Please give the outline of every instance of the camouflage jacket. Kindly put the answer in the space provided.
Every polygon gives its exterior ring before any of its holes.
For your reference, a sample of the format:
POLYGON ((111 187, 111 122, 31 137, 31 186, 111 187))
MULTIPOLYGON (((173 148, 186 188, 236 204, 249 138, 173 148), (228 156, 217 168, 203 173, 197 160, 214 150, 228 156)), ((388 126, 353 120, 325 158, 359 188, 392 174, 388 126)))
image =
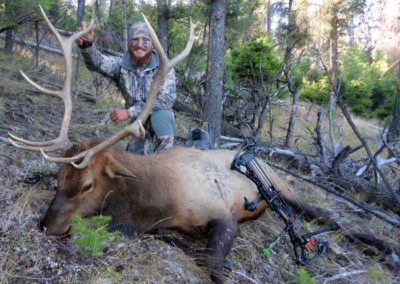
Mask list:
MULTIPOLYGON (((140 113, 142 112, 153 77, 158 69, 159 63, 159 57, 155 50, 152 51, 152 56, 150 62, 145 66, 138 68, 132 64, 129 57, 129 53, 126 53, 123 58, 103 55, 94 45, 81 50, 85 62, 88 69, 99 73, 113 80, 119 88, 125 101, 125 106, 128 110, 132 120, 137 118, 140 113)), ((163 110, 171 110, 176 97, 175 72, 173 68, 167 75, 163 86, 159 91, 156 99, 152 107, 152 111, 163 110)))

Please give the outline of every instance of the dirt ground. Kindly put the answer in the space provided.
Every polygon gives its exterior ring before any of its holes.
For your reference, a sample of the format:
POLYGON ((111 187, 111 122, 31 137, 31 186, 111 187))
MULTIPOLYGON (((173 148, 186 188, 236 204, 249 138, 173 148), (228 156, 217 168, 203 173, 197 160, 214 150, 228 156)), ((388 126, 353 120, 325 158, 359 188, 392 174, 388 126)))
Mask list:
MULTIPOLYGON (((94 256, 84 256, 79 248, 69 240, 46 236, 37 228, 40 218, 47 208, 57 186, 56 175, 59 166, 43 159, 40 154, 14 148, 7 142, 7 133, 12 132, 29 139, 46 139, 57 136, 62 115, 62 103, 56 99, 25 91, 25 85, 18 74, 3 70, 0 91, 0 283, 210 283, 208 272, 198 264, 196 259, 177 248, 162 242, 150 235, 142 235, 135 239, 123 238, 94 256)), ((225 271, 227 283, 400 283, 399 271, 390 270, 390 264, 397 259, 384 256, 375 249, 351 243, 338 232, 325 234, 321 237, 329 242, 330 248, 327 254, 308 267, 297 266, 293 259, 293 252, 289 239, 285 238, 275 246, 269 257, 261 257, 260 250, 271 242, 283 228, 283 223, 276 214, 268 211, 260 219, 240 225, 240 235, 235 241, 228 258, 232 264, 232 271, 225 271), (307 271, 310 278, 303 277, 301 271, 307 271)), ((368 215, 348 203, 300 181, 282 175, 308 201, 330 210, 338 221, 360 231, 373 233, 378 237, 395 242, 400 240, 400 230, 368 215)), ((74 97, 75 104, 71 123, 70 138, 74 141, 81 141, 94 136, 103 137, 108 136, 116 130, 116 126, 104 122, 110 109, 88 101, 80 97, 74 97)), ((195 250, 204 246, 206 241, 196 241, 178 235, 195 250)), ((316 230, 316 224, 303 222, 303 227, 316 230)))

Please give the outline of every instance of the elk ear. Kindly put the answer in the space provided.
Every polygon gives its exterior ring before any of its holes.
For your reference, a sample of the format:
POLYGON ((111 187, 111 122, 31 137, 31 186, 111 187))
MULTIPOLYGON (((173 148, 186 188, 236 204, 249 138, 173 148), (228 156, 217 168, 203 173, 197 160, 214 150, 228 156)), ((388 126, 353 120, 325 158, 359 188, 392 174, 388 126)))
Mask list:
POLYGON ((106 163, 105 167, 105 171, 108 176, 113 179, 116 178, 130 178, 135 180, 139 180, 140 178, 135 175, 127 168, 114 158, 110 157, 106 163))

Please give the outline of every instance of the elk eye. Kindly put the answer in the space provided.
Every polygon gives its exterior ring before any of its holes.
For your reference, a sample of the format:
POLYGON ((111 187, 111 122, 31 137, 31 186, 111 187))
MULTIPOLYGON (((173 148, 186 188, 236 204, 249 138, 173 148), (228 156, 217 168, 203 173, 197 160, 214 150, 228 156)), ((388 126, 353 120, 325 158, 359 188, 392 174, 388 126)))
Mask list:
POLYGON ((85 184, 82 189, 81 193, 83 193, 89 191, 92 187, 92 183, 91 182, 86 184, 85 184))

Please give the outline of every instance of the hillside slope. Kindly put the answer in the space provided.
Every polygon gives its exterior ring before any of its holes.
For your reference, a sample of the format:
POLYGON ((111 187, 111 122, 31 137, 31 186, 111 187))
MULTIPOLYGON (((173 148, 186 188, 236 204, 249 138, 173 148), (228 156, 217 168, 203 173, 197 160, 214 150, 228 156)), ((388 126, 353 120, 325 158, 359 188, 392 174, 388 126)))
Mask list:
MULTIPOLYGON (((58 165, 45 161, 40 154, 14 148, 6 140, 8 130, 24 137, 38 140, 57 136, 63 111, 61 101, 43 95, 29 94, 25 90, 27 86, 13 70, 32 68, 28 63, 17 60, 3 64, 11 70, 1 69, 0 94, 0 253, 0 283, 205 283, 210 283, 208 274, 203 267, 196 264, 196 260, 179 249, 157 240, 152 236, 142 235, 135 239, 122 238, 106 247, 100 254, 93 256, 84 256, 80 249, 70 241, 45 236, 38 228, 38 221, 47 208, 56 188, 56 176, 58 165)), ((387 259, 369 255, 373 252, 366 246, 355 246, 338 233, 327 233, 322 237, 331 243, 328 254, 309 267, 301 268, 295 265, 291 245, 288 238, 278 243, 268 258, 261 257, 260 250, 265 246, 283 229, 283 224, 276 214, 268 211, 262 218, 242 224, 240 228, 241 234, 236 240, 228 257, 233 267, 233 271, 226 271, 226 283, 326 283, 400 283, 399 273, 388 269, 387 259), (313 279, 303 278, 305 269, 313 279)), ((378 237, 399 242, 400 238, 399 230, 361 212, 358 208, 299 181, 282 175, 310 202, 329 209, 339 221, 361 231, 374 233, 378 237)), ((106 137, 120 127, 110 124, 100 124, 107 115, 109 108, 91 103, 79 97, 75 97, 70 136, 72 140, 79 141, 95 136, 106 137)), ((29 73, 48 77, 51 82, 60 82, 48 69, 42 68, 29 73)), ((179 236, 195 250, 204 246, 206 242, 193 240, 179 236)), ((314 224, 303 222, 304 227, 315 229, 314 224)), ((178 120, 178 127, 183 130, 182 121, 178 120)))

